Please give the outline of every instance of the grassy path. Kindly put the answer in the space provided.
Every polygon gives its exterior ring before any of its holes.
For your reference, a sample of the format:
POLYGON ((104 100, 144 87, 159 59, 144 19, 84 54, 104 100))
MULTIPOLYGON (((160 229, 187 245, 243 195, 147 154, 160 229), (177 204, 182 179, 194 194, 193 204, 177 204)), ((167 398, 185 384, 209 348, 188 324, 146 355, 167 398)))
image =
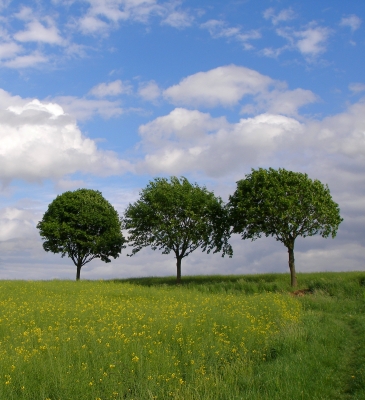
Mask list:
MULTIPOLYGON (((356 400, 365 399, 365 290, 362 274, 345 274, 339 275, 314 274, 302 276, 301 285, 308 288, 313 292, 297 299, 302 303, 305 312, 302 336, 292 348, 283 353, 282 363, 286 361, 297 371, 287 374, 287 379, 291 379, 296 388, 296 396, 300 393, 303 399, 347 399, 356 400), (302 391, 297 389, 303 383, 302 391)), ((291 398, 287 390, 285 398, 291 398)))
POLYGON ((350 399, 365 399, 365 319, 364 315, 357 315, 345 318, 348 328, 350 341, 350 345, 348 351, 349 355, 347 364, 345 369, 346 373, 343 380, 343 398, 350 399))

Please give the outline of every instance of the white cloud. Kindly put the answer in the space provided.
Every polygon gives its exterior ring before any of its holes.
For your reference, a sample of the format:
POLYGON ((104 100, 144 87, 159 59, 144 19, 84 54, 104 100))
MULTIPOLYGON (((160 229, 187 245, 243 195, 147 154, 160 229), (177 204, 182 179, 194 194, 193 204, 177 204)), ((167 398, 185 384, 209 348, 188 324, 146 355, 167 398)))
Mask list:
POLYGON ((60 116, 64 114, 62 107, 57 104, 52 103, 42 104, 39 100, 35 99, 27 103, 23 106, 9 106, 6 111, 10 111, 18 115, 20 115, 24 112, 29 110, 36 111, 45 112, 51 115, 50 118, 52 119, 56 119, 60 116))
POLYGON ((65 42, 59 34, 59 32, 52 20, 48 20, 48 25, 47 27, 42 24, 39 21, 35 20, 30 22, 26 26, 27 30, 17 32, 14 37, 17 41, 24 42, 40 42, 50 44, 65 45, 65 42))
POLYGON ((240 28, 234 27, 227 27, 225 22, 220 20, 210 20, 200 25, 201 28, 206 29, 208 30, 212 37, 216 38, 225 37, 230 37, 235 36, 240 33, 240 28))
POLYGON ((327 49, 327 41, 332 31, 328 28, 319 26, 312 22, 305 29, 296 31, 291 28, 277 28, 276 33, 277 35, 286 39, 287 40, 287 44, 279 48, 264 48, 260 53, 265 56, 275 58, 285 51, 290 50, 297 50, 305 57, 308 62, 313 61, 319 54, 324 53, 327 49))
POLYGON ((139 128, 139 132, 145 142, 149 145, 154 144, 157 148, 167 140, 174 138, 185 142, 190 140, 194 140, 199 137, 204 137, 207 132, 213 132, 220 129, 229 128, 230 125, 224 117, 218 118, 212 118, 209 114, 203 113, 197 110, 189 110, 182 108, 176 108, 171 113, 166 116, 159 117, 145 125, 143 125, 139 128))
POLYGON ((316 26, 313 26, 301 31, 294 32, 294 36, 300 39, 296 42, 296 46, 303 55, 310 56, 315 56, 326 51, 326 42, 330 34, 330 30, 328 28, 316 26))
POLYGON ((267 57, 276 58, 282 53, 290 47, 288 46, 282 46, 284 47, 273 49, 275 48, 265 48, 260 51, 260 55, 261 54, 267 57))
POLYGON ((125 111, 120 105, 120 101, 111 101, 102 99, 98 100, 84 98, 80 98, 72 96, 59 96, 53 99, 62 106, 65 111, 74 117, 79 120, 86 120, 98 115, 106 119, 122 115, 125 111))
POLYGON ((365 102, 361 101, 349 107, 345 112, 326 118, 322 121, 318 122, 312 122, 308 123, 308 128, 312 130, 311 136, 316 135, 320 141, 322 151, 332 154, 342 155, 352 160, 357 160, 360 165, 365 166, 365 102))
POLYGON ((193 18, 187 11, 178 8, 179 3, 172 1, 168 1, 164 3, 160 3, 156 0, 110 0, 106 1, 92 0, 87 0, 89 7, 85 15, 81 17, 77 24, 80 30, 85 34, 95 34, 101 32, 105 32, 112 28, 117 26, 120 21, 125 21, 130 20, 142 23, 147 23, 152 16, 157 16, 162 19, 162 23, 177 28, 183 28, 191 25, 193 18))
MULTIPOLYGON (((365 166, 365 102, 360 102, 351 106, 344 112, 318 121, 292 118, 272 113, 264 113, 251 118, 242 118, 238 123, 229 123, 224 117, 216 118, 196 110, 176 109, 166 116, 158 118, 140 127, 141 143, 147 154, 138 167, 142 171, 151 173, 180 174, 199 172, 212 177, 225 176, 249 169, 255 166, 283 166, 289 169, 311 171, 316 178, 330 180, 339 194, 345 189, 344 185, 356 185, 356 190, 352 187, 351 192, 361 191, 365 197, 363 170, 365 166)), ((300 95, 308 96, 305 92, 300 95)))
POLYGON ((163 92, 163 96, 174 104, 191 105, 200 105, 212 107, 220 105, 225 106, 231 106, 235 104, 245 95, 252 95, 263 91, 274 82, 272 79, 248 68, 232 65, 215 68, 206 72, 200 72, 183 79, 178 85, 171 86, 163 92))
POLYGON ((0 158, 2 167, 0 171, 0 180, 6 183, 16 179, 20 179, 31 182, 46 179, 62 179, 64 176, 79 172, 103 175, 122 173, 130 168, 129 163, 118 158, 114 153, 98 150, 95 142, 83 136, 74 119, 65 113, 59 104, 42 102, 38 100, 22 99, 17 96, 12 96, 1 89, 0 94, 0 158))
POLYGON ((37 215, 31 211, 27 210, 24 210, 12 207, 7 207, 0 210, 0 224, 1 228, 0 233, 0 242, 16 239, 27 239, 30 237, 34 236, 34 228, 38 220, 37 215))
MULTIPOLYGON (((40 66, 55 58, 49 53, 45 53, 44 48, 44 44, 56 45, 65 47, 67 43, 71 45, 64 51, 69 54, 69 49, 74 46, 66 40, 62 38, 57 28, 54 20, 48 16, 36 16, 30 7, 22 7, 19 12, 10 16, 22 21, 25 25, 25 29, 19 31, 18 24, 13 23, 9 29, 13 32, 8 31, 4 28, 0 28, 0 54, 1 66, 9 68, 21 69, 40 66)), ((7 23, 3 25, 9 26, 7 23)))
POLYGON ((351 83, 349 86, 349 90, 355 93, 359 93, 360 92, 365 91, 365 84, 363 83, 358 82, 356 83, 351 83))
POLYGON ((11 0, 1 0, 0 3, 0 9, 2 9, 8 7, 9 3, 10 5, 11 0))
POLYGON ((24 49, 15 42, 3 42, 5 43, 0 43, 0 60, 13 58, 24 49))
POLYGON ((170 87, 163 92, 163 96, 172 103, 178 105, 211 107, 220 106, 232 106, 237 104, 245 97, 251 96, 252 100, 249 104, 244 106, 243 112, 256 114, 258 112, 278 113, 288 115, 297 115, 297 109, 306 104, 314 102, 318 99, 311 91, 302 89, 288 90, 284 82, 276 81, 253 70, 243 67, 234 65, 230 65, 216 68, 206 72, 200 72, 185 78, 178 84, 170 87))
POLYGON ((256 105, 254 102, 243 107, 241 112, 246 113, 255 114, 259 112, 266 111, 273 114, 283 114, 289 116, 298 116, 298 109, 305 105, 318 101, 317 97, 312 91, 301 89, 297 89, 293 90, 274 90, 260 94, 255 97, 256 105))
POLYGON ((117 80, 109 83, 101 83, 95 86, 90 90, 89 94, 93 95, 100 98, 103 97, 112 96, 116 96, 123 93, 129 94, 133 91, 131 85, 123 83, 121 80, 117 80))
POLYGON ((76 24, 82 33, 86 34, 90 34, 97 33, 105 31, 109 28, 109 25, 105 22, 94 16, 89 15, 85 15, 87 16, 82 17, 76 24))
POLYGON ((294 119, 278 115, 262 114, 252 118, 242 119, 236 124, 229 124, 225 118, 213 118, 209 114, 183 109, 176 109, 168 115, 157 119, 140 127, 140 133, 143 139, 142 143, 148 154, 139 166, 140 171, 147 171, 152 174, 160 173, 179 174, 198 171, 210 176, 219 177, 266 157, 282 146, 282 139, 287 132, 294 136, 301 132, 301 124, 294 119))
MULTIPOLYGON (((194 18, 188 11, 181 8, 180 3, 174 0, 162 2, 155 0, 88 0, 81 6, 76 14, 72 12, 68 17, 68 23, 58 26, 57 16, 53 10, 47 14, 35 8, 21 6, 19 12, 11 14, 10 18, 19 20, 12 25, 6 24, 0 28, 0 60, 3 60, 2 66, 19 69, 34 67, 51 62, 56 63, 60 58, 59 52, 43 45, 62 46, 62 54, 67 57, 78 55, 83 57, 88 46, 73 43, 73 34, 77 31, 98 36, 105 35, 112 29, 117 29, 121 21, 136 21, 142 23, 148 23, 151 17, 158 17, 162 24, 178 28, 183 28, 193 24, 194 18)), ((60 6, 70 5, 72 2, 59 2, 60 6)), ((57 0, 52 2, 57 4, 57 0)))
POLYGON ((253 30, 242 33, 241 28, 237 27, 232 27, 228 26, 224 21, 220 20, 216 20, 212 19, 200 25, 200 28, 207 29, 210 34, 213 38, 233 38, 243 43, 244 49, 249 50, 254 47, 249 43, 250 40, 257 39, 261 38, 261 33, 257 30, 253 30))
POLYGON ((78 57, 82 58, 86 56, 87 54, 87 52, 88 46, 80 44, 74 43, 68 43, 67 47, 64 48, 64 52, 65 56, 69 58, 72 57, 78 57))
POLYGON ((350 27, 351 30, 354 31, 360 28, 362 21, 359 17, 353 14, 347 17, 343 17, 340 22, 340 26, 350 27))
POLYGON ((23 6, 19 12, 14 16, 18 19, 26 22, 26 30, 16 32, 13 36, 17 41, 24 42, 37 42, 50 44, 57 45, 65 45, 66 43, 64 39, 60 35, 59 31, 56 26, 55 21, 51 17, 47 16, 40 18, 34 15, 33 11, 31 8, 23 6), (45 22, 45 25, 41 23, 41 20, 45 22))
POLYGON ((272 25, 277 25, 278 23, 288 21, 294 19, 296 16, 293 10, 290 8, 282 10, 279 13, 275 14, 275 10, 273 8, 269 8, 264 11, 263 15, 265 19, 269 19, 274 24, 272 25))
POLYGON ((10 68, 18 69, 38 66, 39 64, 43 64, 48 62, 48 57, 37 51, 34 52, 26 55, 20 55, 15 57, 15 58, 7 60, 2 63, 3 66, 10 68))
POLYGON ((19 12, 13 15, 18 19, 24 21, 29 21, 33 19, 34 18, 32 9, 30 7, 22 6, 19 12))
POLYGON ((191 26, 193 22, 193 17, 186 12, 182 11, 174 10, 168 14, 166 18, 162 20, 162 24, 168 25, 173 27, 176 28, 183 28, 191 26))
POLYGON ((152 80, 152 81, 147 82, 140 85, 138 92, 139 96, 148 101, 153 101, 157 99, 161 94, 161 91, 159 87, 156 82, 152 80))

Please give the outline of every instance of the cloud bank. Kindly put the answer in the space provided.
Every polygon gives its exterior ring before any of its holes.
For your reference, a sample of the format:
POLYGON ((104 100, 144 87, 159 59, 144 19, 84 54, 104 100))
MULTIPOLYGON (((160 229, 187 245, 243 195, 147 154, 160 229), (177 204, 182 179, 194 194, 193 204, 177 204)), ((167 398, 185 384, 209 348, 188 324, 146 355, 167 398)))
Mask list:
POLYGON ((23 99, 18 96, 12 96, 4 90, 0 90, 0 160, 1 164, 0 179, 3 183, 8 183, 15 179, 19 179, 31 182, 39 182, 45 179, 60 179, 65 176, 78 172, 102 175, 119 174, 130 169, 129 163, 118 158, 116 153, 99 150, 95 142, 82 134, 74 118, 67 114, 59 104, 42 102, 36 99, 23 99))

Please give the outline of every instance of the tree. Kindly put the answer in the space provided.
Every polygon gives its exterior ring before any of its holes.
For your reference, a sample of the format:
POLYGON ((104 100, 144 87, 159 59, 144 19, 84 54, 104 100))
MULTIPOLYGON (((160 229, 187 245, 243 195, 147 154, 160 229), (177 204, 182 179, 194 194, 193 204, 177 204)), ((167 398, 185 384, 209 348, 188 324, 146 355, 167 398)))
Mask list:
POLYGON ((291 275, 291 285, 296 287, 297 283, 295 270, 294 249, 295 239, 299 236, 305 237, 319 234, 325 238, 331 235, 333 239, 342 220, 338 204, 333 201, 328 186, 323 184, 318 180, 311 180, 306 174, 289 171, 283 169, 275 170, 271 168, 268 170, 259 168, 259 170, 252 169, 251 173, 244 179, 237 182, 237 188, 235 192, 229 199, 228 207, 230 211, 230 219, 233 233, 240 233, 243 239, 249 239, 253 240, 260 238, 262 233, 266 236, 273 236, 287 247, 289 256, 289 267, 291 275))
POLYGON ((232 250, 227 241, 229 228, 226 210, 221 199, 210 192, 204 187, 200 187, 196 184, 191 184, 185 177, 179 178, 172 176, 169 181, 165 178, 156 178, 148 184, 146 188, 141 191, 139 200, 127 207, 124 215, 123 226, 129 233, 129 241, 133 247, 132 256, 143 248, 149 246, 154 250, 163 250, 162 254, 168 254, 172 251, 176 256, 177 278, 177 283, 181 283, 181 260, 198 248, 202 248, 202 251, 213 252, 223 251, 223 255, 227 253, 231 256, 232 250))
POLYGON ((117 212, 109 202, 102 196, 101 192, 88 189, 79 189, 75 191, 68 191, 56 197, 50 205, 37 227, 43 240, 43 247, 46 252, 61 253, 63 258, 66 254, 72 259, 77 268, 76 280, 80 279, 81 268, 92 260, 98 258, 107 263, 111 261, 110 257, 117 258, 124 247, 125 240, 121 232, 121 221, 117 212))

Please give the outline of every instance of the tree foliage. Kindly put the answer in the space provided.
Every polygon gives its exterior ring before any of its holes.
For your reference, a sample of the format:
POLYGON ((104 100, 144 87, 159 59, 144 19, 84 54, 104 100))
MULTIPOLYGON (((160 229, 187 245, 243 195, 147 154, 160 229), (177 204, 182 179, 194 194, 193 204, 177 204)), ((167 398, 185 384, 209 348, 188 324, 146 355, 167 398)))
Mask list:
POLYGON ((262 168, 258 170, 252 169, 251 174, 247 175, 245 179, 238 181, 236 190, 229 200, 230 219, 233 233, 240 233, 243 239, 255 240, 263 235, 268 236, 273 236, 287 247, 289 255, 289 266, 291 274, 291 285, 296 287, 296 281, 294 257, 294 247, 295 239, 299 236, 304 237, 319 234, 325 238, 329 236, 335 237, 341 220, 338 204, 333 201, 328 186, 323 184, 318 180, 311 180, 306 174, 289 171, 282 169, 276 170, 271 168, 267 170, 262 168))
POLYGON ((124 247, 125 239, 121 232, 121 222, 117 212, 113 207, 102 195, 99 191, 87 189, 81 189, 74 191, 68 191, 56 197, 49 206, 42 219, 37 226, 44 241, 42 246, 46 252, 61 253, 62 257, 68 255, 77 267, 76 279, 79 280, 81 268, 92 260, 98 258, 107 263, 111 261, 110 257, 117 258, 124 247))
POLYGON ((185 178, 170 177, 170 181, 165 178, 156 178, 148 184, 146 188, 141 191, 139 200, 127 207, 124 216, 124 228, 128 230, 129 234, 128 240, 133 248, 131 256, 135 254, 145 247, 149 246, 154 250, 159 249, 164 254, 174 253, 177 261, 177 282, 181 281, 181 260, 198 248, 202 248, 202 251, 215 252, 221 251, 225 254, 232 255, 232 250, 228 242, 228 232, 229 228, 226 210, 221 199, 205 188, 191 183, 185 178))

